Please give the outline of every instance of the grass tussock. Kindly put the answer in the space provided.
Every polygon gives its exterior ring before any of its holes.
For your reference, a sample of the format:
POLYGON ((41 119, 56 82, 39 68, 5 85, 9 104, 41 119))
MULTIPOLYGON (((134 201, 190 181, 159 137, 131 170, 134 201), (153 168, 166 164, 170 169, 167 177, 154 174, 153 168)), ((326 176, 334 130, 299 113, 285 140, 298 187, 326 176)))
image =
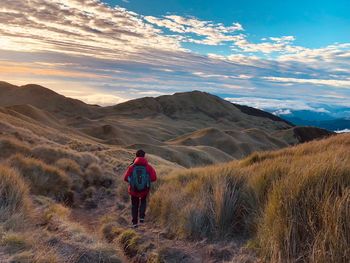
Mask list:
POLYGON ((173 247, 161 246, 163 247, 160 247, 157 253, 152 255, 151 256, 148 260, 147 263, 153 263, 172 262, 191 262, 191 257, 185 253, 180 249, 173 247))
POLYGON ((80 192, 83 190, 84 186, 84 178, 83 173, 79 165, 76 161, 70 159, 64 158, 62 158, 55 162, 54 166, 64 171, 69 177, 72 183, 72 190, 80 192))
POLYGON ((190 171, 188 177, 180 173, 179 178, 174 178, 170 177, 153 196, 150 204, 153 216, 160 218, 163 224, 167 225, 168 229, 172 232, 183 237, 192 238, 220 238, 231 237, 237 233, 245 233, 250 229, 249 213, 253 208, 254 203, 252 193, 245 183, 245 179, 242 175, 237 173, 233 174, 227 169, 220 169, 220 171, 215 171, 208 169, 202 170, 201 176, 192 176, 197 170, 190 171), (214 171, 216 176, 212 176, 214 171))
POLYGON ((1 148, 0 155, 0 159, 5 159, 16 153, 20 153, 24 155, 29 155, 30 153, 31 152, 29 147, 25 144, 17 139, 11 138, 2 137, 1 139, 0 137, 0 150, 1 148))
POLYGON ((24 179, 27 181, 30 187, 30 191, 34 194, 39 195, 51 196, 57 198, 55 199, 64 200, 66 194, 70 191, 71 181, 65 172, 53 166, 48 165, 41 161, 33 158, 26 157, 19 155, 15 155, 8 160, 9 164, 19 170, 24 179))
POLYGON ((338 135, 322 141, 317 141, 278 151, 254 154, 243 160, 220 165, 175 172, 160 182, 152 197, 150 205, 152 216, 171 232, 186 238, 200 238, 223 239, 248 237, 265 261, 274 262, 350 262, 350 226, 349 222, 350 210, 350 135, 338 135))
MULTIPOLYGON (((350 227, 347 221, 350 215, 350 201, 349 197, 350 187, 350 164, 340 155, 336 157, 329 154, 323 154, 317 162, 311 162, 311 157, 304 157, 304 161, 309 161, 308 166, 302 167, 301 163, 290 170, 286 177, 273 187, 264 211, 263 218, 260 223, 257 235, 262 248, 270 248, 263 251, 264 256, 272 261, 284 261, 292 262, 296 260, 318 262, 345 262, 345 258, 349 259, 350 227)), ((341 151, 337 153, 347 154, 341 151)))
POLYGON ((54 219, 59 219, 64 221, 67 220, 70 214, 70 209, 60 204, 54 203, 52 203, 48 205, 43 213, 43 222, 47 224, 54 219))
POLYGON ((83 253, 80 257, 78 261, 79 262, 100 262, 117 263, 121 263, 120 256, 119 258, 118 252, 115 248, 107 246, 103 244, 97 244, 94 246, 89 248, 89 250, 83 253))
POLYGON ((86 186, 98 186, 96 187, 102 186, 107 188, 111 186, 113 183, 113 179, 111 178, 103 172, 102 168, 97 164, 95 163, 91 163, 86 169, 84 173, 85 185, 86 186))
POLYGON ((136 255, 140 252, 140 237, 135 231, 131 230, 126 230, 120 234, 118 240, 122 247, 126 255, 130 257, 134 257, 136 255))
POLYGON ((19 216, 28 217, 30 214, 30 209, 31 203, 29 197, 29 191, 27 186, 21 177, 18 172, 4 165, 0 165, 0 222, 6 221, 10 218, 14 218, 19 216))
POLYGON ((104 238, 109 242, 111 242, 117 238, 123 231, 124 230, 117 225, 117 224, 110 222, 112 223, 107 223, 102 225, 100 231, 103 237, 104 238))
POLYGON ((29 237, 22 234, 16 233, 6 233, 1 239, 0 243, 5 249, 7 253, 12 254, 20 252, 26 250, 30 249, 32 246, 32 240, 27 239, 29 237))
POLYGON ((82 169, 85 169, 89 164, 94 163, 98 163, 99 159, 94 155, 90 153, 86 152, 79 153, 69 149, 61 148, 63 147, 45 146, 37 146, 32 149, 32 153, 34 157, 40 159, 49 164, 53 164, 62 158, 67 159, 73 160, 79 164, 82 169))
POLYGON ((56 166, 61 169, 68 173, 77 174, 77 175, 81 175, 81 169, 79 165, 76 161, 69 159, 65 158, 61 158, 55 162, 55 166, 56 166))

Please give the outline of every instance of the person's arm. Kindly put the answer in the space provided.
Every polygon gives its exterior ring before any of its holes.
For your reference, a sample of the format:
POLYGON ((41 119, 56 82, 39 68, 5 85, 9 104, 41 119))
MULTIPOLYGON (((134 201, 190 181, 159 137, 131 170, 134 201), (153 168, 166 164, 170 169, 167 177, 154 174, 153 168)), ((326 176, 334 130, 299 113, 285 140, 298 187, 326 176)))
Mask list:
POLYGON ((155 169, 150 165, 148 165, 148 171, 150 175, 151 182, 155 182, 157 179, 157 177, 155 169))
POLYGON ((124 175, 124 180, 125 182, 129 182, 128 179, 131 175, 132 173, 133 166, 129 166, 124 175))

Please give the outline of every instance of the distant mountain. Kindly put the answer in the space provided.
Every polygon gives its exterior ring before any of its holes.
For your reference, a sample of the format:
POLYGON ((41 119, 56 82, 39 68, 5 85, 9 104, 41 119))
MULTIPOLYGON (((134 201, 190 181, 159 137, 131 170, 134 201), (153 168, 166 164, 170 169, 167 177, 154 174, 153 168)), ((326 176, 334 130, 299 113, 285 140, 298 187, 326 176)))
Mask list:
POLYGON ((234 159, 242 158, 255 151, 279 149, 291 145, 331 135, 332 133, 322 129, 307 127, 295 127, 292 123, 272 114, 256 109, 231 103, 216 96, 204 92, 196 91, 180 93, 153 98, 149 97, 132 100, 127 102, 108 107, 100 107, 86 104, 78 100, 65 97, 55 92, 38 85, 15 86, 7 83, 0 83, 0 107, 4 107, 2 111, 27 121, 29 117, 36 124, 44 125, 62 132, 66 130, 99 142, 112 145, 116 145, 125 149, 145 148, 147 152, 172 162, 188 167, 227 161, 234 159))
POLYGON ((0 106, 4 107, 8 106, 29 104, 40 109, 55 113, 59 115, 71 116, 76 115, 83 115, 94 114, 98 106, 89 105, 82 102, 76 99, 68 98, 42 86, 33 84, 30 84, 22 86, 17 86, 4 82, 0 82, 0 106))
POLYGON ((236 122, 241 120, 245 117, 249 116, 249 118, 244 118, 247 122, 256 117, 278 123, 281 128, 294 125, 279 117, 267 112, 253 108, 236 104, 233 104, 214 95, 205 92, 197 91, 192 91, 190 92, 176 93, 173 95, 166 95, 154 98, 150 97, 142 98, 128 101, 111 107, 107 107, 106 110, 110 110, 116 113, 120 114, 135 115, 143 117, 159 115, 163 115, 173 119, 192 119, 194 115, 200 115, 205 118, 213 120, 232 121, 236 122))
POLYGON ((350 120, 348 119, 333 119, 321 121, 313 120, 306 120, 293 117, 285 116, 285 118, 296 125, 303 126, 312 126, 334 131, 349 129, 350 129, 350 120))
POLYGON ((312 126, 334 131, 350 129, 350 108, 338 106, 340 107, 333 106, 321 105, 319 106, 322 111, 306 110, 288 110, 289 114, 278 115, 282 118, 296 125, 301 126, 312 126))

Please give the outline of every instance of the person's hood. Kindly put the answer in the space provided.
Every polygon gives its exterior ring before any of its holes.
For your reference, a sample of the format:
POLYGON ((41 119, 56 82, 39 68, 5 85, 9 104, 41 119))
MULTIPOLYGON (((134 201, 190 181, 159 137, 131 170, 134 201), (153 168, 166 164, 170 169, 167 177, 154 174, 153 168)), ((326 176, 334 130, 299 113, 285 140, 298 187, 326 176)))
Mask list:
POLYGON ((146 158, 142 157, 137 157, 134 161, 134 165, 136 165, 147 166, 148 162, 146 158))

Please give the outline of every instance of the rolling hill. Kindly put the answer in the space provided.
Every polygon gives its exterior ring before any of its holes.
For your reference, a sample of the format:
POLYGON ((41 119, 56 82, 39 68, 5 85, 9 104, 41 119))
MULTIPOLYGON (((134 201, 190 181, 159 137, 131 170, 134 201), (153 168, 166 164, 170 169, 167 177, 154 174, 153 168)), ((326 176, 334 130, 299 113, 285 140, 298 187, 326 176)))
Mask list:
POLYGON ((269 113, 249 107, 233 104, 218 97, 204 92, 195 91, 162 96, 154 98, 149 97, 132 100, 127 102, 108 107, 101 107, 94 105, 89 105, 77 100, 65 97, 39 85, 33 85, 15 86, 1 81, 0 86, 0 107, 30 118, 36 122, 62 131, 66 129, 75 134, 106 144, 119 146, 128 149, 145 148, 149 152, 172 162, 188 167, 204 164, 210 164, 244 157, 255 151, 277 149, 330 135, 331 133, 322 129, 296 127, 291 123, 269 113))
POLYGON ((67 98, 38 85, 16 86, 1 82, 0 90, 0 194, 6 202, 0 203, 0 262, 169 262, 260 262, 258 258, 277 263, 280 254, 282 260, 300 258, 305 262, 313 255, 308 248, 314 248, 316 259, 348 258, 347 244, 348 230, 346 223, 348 195, 348 135, 331 136, 328 140, 315 141, 333 134, 318 128, 296 126, 268 113, 252 108, 233 104, 207 93, 196 91, 152 98, 143 98, 108 107, 100 107, 67 98), (157 170, 159 183, 154 186, 147 219, 152 221, 134 231, 129 229, 130 207, 126 184, 121 177, 139 148, 145 149, 150 162, 157 170), (311 233, 308 241, 291 238, 287 230, 296 227, 298 233, 311 233), (278 214, 274 209, 282 197, 289 206, 281 207, 291 214, 278 214), (285 241, 301 243, 303 247, 293 245, 284 247, 285 241), (284 222, 283 228, 276 228, 275 219, 284 222), (330 219, 334 222, 330 226, 318 224, 330 219), (329 194, 324 205, 320 206, 323 197, 322 193, 329 194), (291 195, 301 193, 303 188, 308 195, 291 195), (334 179, 326 173, 334 171, 334 179), (295 226, 300 217, 303 224, 295 226), (312 140, 314 142, 292 146, 312 140), (338 249, 332 242, 341 244, 338 249), (304 210, 308 218, 302 218, 304 210), (322 217, 325 210, 328 218, 322 217), (300 249, 291 252, 291 247, 300 249))

